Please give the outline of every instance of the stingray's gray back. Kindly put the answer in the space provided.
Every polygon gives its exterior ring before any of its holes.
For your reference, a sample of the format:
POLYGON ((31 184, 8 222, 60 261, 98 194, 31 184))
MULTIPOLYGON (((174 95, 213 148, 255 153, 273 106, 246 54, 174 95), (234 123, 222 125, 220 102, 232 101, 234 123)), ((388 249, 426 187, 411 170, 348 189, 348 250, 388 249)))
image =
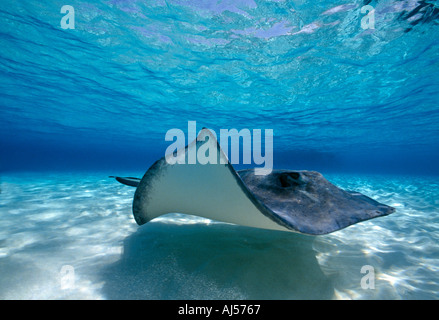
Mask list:
POLYGON ((360 193, 347 191, 339 188, 328 181, 319 172, 307 171, 275 170, 267 175, 255 175, 253 170, 242 170, 237 172, 249 190, 271 211, 285 222, 291 228, 303 233, 312 234, 326 234, 346 227, 355 223, 392 213, 396 209, 380 203, 360 193))

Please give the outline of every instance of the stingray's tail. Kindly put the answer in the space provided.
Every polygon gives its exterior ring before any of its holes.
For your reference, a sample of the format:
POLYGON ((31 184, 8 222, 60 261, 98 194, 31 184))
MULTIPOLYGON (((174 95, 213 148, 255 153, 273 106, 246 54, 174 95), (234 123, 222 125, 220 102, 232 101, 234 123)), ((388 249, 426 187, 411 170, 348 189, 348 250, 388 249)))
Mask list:
POLYGON ((141 180, 141 179, 133 177, 125 177, 109 176, 110 178, 114 178, 119 182, 125 185, 131 186, 133 187, 137 187, 139 184, 141 180))

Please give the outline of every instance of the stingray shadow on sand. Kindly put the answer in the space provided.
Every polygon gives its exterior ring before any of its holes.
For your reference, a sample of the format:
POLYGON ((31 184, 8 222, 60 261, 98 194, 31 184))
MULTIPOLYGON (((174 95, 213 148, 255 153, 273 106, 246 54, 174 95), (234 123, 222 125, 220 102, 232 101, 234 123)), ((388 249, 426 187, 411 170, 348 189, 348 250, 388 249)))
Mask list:
POLYGON ((322 272, 316 259, 316 252, 311 248, 315 237, 286 232, 265 230, 220 223, 199 223, 185 224, 168 223, 164 220, 149 223, 141 227, 133 234, 125 239, 122 257, 118 261, 104 269, 100 276, 104 283, 103 294, 107 299, 331 299, 334 291, 331 282, 322 272))

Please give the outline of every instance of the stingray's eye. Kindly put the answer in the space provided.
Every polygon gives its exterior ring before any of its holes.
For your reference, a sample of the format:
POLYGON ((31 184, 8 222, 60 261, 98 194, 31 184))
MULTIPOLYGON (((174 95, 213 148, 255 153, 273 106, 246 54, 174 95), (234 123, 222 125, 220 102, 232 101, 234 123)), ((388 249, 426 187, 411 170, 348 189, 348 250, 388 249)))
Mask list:
POLYGON ((300 173, 296 172, 286 172, 281 174, 280 173, 279 179, 281 186, 285 188, 287 187, 291 187, 300 185, 304 183, 301 179, 301 177, 300 173))

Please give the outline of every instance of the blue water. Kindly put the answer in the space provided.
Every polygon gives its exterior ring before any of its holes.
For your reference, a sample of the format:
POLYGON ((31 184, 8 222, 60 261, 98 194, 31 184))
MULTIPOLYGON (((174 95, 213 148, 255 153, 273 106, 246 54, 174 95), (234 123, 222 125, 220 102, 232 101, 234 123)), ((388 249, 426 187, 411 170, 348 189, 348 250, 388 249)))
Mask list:
POLYGON ((408 0, 364 1, 151 0, 37 1, 1 1, 0 13, 0 298, 96 299, 119 298, 271 298, 378 299, 439 298, 438 258, 439 211, 437 178, 439 174, 439 1, 408 0), (396 208, 396 214, 362 223, 324 237, 308 238, 230 226, 198 218, 174 215, 138 229, 131 216, 132 190, 107 179, 112 174, 141 176, 155 160, 163 156, 169 143, 164 138, 168 129, 177 128, 187 132, 188 121, 196 121, 198 128, 274 129, 274 168, 318 170, 340 187, 356 190, 396 208), (376 269, 376 289, 367 291, 360 287, 361 266, 368 264, 376 269), (75 267, 75 289, 60 289, 58 272, 64 264, 75 267), (61 29, 61 7, 67 3, 75 9, 75 29, 61 29), (374 29, 363 29, 361 8, 369 3, 374 9, 374 29), (278 271, 267 272, 269 264, 277 265, 278 271))

